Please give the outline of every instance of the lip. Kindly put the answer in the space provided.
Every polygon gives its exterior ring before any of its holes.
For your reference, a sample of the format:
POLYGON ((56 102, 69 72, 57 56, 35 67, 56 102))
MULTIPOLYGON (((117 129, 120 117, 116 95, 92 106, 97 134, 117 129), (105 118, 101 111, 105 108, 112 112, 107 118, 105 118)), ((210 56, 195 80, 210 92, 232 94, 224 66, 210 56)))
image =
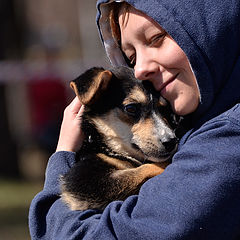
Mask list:
POLYGON ((172 82, 178 77, 179 73, 175 75, 168 80, 160 86, 159 90, 157 90, 161 92, 167 85, 168 85, 172 82))

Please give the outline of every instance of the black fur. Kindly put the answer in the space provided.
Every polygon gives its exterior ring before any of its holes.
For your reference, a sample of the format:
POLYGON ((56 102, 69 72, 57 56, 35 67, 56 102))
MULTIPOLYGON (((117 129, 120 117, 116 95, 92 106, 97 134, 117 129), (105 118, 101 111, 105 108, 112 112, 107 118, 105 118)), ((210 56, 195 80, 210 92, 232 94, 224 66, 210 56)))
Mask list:
MULTIPOLYGON (((76 156, 76 163, 65 176, 62 177, 62 182, 63 200, 74 210, 83 210, 89 208, 97 208, 101 210, 110 202, 114 200, 123 200, 130 195, 138 193, 139 189, 144 182, 152 176, 148 169, 152 168, 158 172, 157 168, 159 168, 159 173, 161 173, 168 163, 151 163, 146 155, 143 159, 137 159, 135 155, 127 154, 123 154, 111 148, 107 140, 107 132, 100 132, 92 119, 97 117, 102 119, 116 109, 121 112, 124 119, 118 121, 133 126, 139 122, 150 118, 153 112, 160 118, 167 120, 167 124, 173 132, 180 125, 169 105, 158 107, 159 95, 149 83, 143 83, 135 78, 132 70, 124 67, 119 68, 111 69, 112 76, 105 90, 100 93, 95 101, 85 105, 85 111, 83 115, 82 128, 86 136, 81 149, 76 156), (148 100, 146 104, 139 103, 139 105, 134 106, 137 110, 133 108, 133 112, 126 113, 126 107, 123 103, 130 93, 132 89, 137 86, 143 92, 148 100), (142 179, 137 174, 146 172, 146 176, 142 179), (76 207, 76 202, 79 203, 76 207), (110 162, 107 160, 111 158, 110 162), (118 166, 124 166, 123 168, 118 166)), ((78 90, 77 95, 85 94, 93 83, 95 77, 105 69, 101 68, 92 68, 73 81, 76 85, 78 90)), ((162 143, 163 147, 162 156, 168 156, 169 159, 172 155, 173 147, 175 148, 177 144, 177 138, 174 134, 172 138, 162 143), (172 141, 170 147, 169 142, 172 141)), ((131 147, 142 154, 141 149, 137 144, 132 143, 131 147)))

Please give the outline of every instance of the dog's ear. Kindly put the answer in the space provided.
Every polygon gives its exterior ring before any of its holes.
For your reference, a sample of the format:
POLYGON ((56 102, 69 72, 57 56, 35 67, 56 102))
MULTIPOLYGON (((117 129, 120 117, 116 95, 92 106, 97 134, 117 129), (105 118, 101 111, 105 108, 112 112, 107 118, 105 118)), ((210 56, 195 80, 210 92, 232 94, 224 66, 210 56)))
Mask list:
POLYGON ((112 74, 113 73, 108 70, 104 70, 103 68, 91 68, 81 75, 76 79, 70 82, 70 85, 73 90, 78 97, 80 101, 83 105, 90 105, 94 103, 98 99, 102 92, 106 90, 110 81, 111 77, 112 79, 112 74))

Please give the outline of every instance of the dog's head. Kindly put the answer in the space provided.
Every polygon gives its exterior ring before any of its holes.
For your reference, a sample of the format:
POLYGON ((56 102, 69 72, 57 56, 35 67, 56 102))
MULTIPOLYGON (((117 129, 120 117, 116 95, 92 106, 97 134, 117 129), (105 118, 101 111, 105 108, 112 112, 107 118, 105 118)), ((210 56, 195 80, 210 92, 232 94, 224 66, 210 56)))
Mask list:
POLYGON ((171 109, 165 100, 145 82, 142 82, 136 79, 132 70, 125 67, 121 67, 108 70, 101 68, 93 68, 87 71, 69 84, 73 88, 81 103, 85 105, 85 111, 83 115, 83 119, 96 129, 105 145, 114 152, 121 155, 134 158, 141 162, 146 160, 154 162, 159 162, 164 161, 170 158, 176 150, 177 146, 177 137, 175 136, 174 129, 176 127, 171 109))

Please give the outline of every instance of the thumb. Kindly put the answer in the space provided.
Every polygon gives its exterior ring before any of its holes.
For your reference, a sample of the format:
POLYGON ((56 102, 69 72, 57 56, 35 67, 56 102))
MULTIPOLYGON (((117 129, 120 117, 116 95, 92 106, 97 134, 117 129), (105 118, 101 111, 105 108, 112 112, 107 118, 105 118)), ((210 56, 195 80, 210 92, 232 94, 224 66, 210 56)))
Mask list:
POLYGON ((81 106, 76 116, 76 118, 81 119, 84 111, 84 105, 81 105, 81 106))
POLYGON ((71 111, 76 114, 78 113, 82 105, 77 96, 76 96, 70 104, 69 107, 70 111, 71 111))

